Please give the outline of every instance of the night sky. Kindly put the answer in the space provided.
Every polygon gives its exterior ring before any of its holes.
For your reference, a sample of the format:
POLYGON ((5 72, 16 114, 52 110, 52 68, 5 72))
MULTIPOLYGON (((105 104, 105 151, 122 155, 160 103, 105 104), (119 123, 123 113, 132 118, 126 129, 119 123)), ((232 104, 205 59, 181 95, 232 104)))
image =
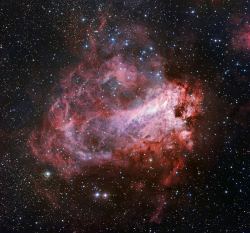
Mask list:
POLYGON ((171 232, 223 232, 250 233, 250 142, 249 138, 250 96, 250 2, 246 0, 193 0, 188 1, 170 0, 76 0, 26 1, 0 0, 0 70, 1 74, 0 91, 0 149, 0 233, 59 232, 63 233, 132 232, 164 233, 171 232))

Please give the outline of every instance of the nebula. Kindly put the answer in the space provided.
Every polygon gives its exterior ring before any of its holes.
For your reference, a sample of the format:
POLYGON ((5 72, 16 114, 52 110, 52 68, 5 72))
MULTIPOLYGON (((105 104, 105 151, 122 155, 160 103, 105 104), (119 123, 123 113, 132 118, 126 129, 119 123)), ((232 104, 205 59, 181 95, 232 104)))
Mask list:
POLYGON ((170 186, 178 180, 177 173, 185 167, 185 152, 192 151, 194 146, 195 122, 197 117, 202 114, 202 105, 203 97, 201 85, 198 81, 190 82, 186 80, 178 81, 174 79, 169 80, 164 70, 166 60, 160 54, 152 41, 146 28, 138 25, 132 28, 124 27, 116 28, 112 31, 105 29, 105 20, 97 30, 89 31, 87 41, 84 45, 86 51, 77 65, 71 66, 63 71, 60 83, 52 93, 51 105, 45 114, 40 127, 34 129, 30 136, 29 143, 32 153, 39 161, 53 166, 61 176, 67 179, 75 175, 81 174, 85 167, 115 166, 129 169, 134 168, 146 169, 153 166, 162 170, 162 174, 158 182, 164 186, 170 186))
POLYGON ((234 31, 232 41, 232 45, 234 49, 241 51, 249 51, 250 49, 250 25, 248 23, 244 23, 243 25, 238 26, 237 30, 234 31))

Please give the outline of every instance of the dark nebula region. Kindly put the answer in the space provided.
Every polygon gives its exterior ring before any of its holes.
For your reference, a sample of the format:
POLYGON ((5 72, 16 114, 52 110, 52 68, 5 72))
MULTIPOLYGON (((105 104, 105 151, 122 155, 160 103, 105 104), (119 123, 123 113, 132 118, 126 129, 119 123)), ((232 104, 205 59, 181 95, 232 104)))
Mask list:
POLYGON ((2 81, 1 101, 2 105, 0 134, 2 143, 1 170, 0 233, 18 232, 165 232, 250 232, 249 183, 249 130, 250 18, 250 6, 248 1, 233 2, 229 1, 108 1, 53 1, 44 3, 36 1, 3 1, 0 6, 4 34, 0 38, 2 81))

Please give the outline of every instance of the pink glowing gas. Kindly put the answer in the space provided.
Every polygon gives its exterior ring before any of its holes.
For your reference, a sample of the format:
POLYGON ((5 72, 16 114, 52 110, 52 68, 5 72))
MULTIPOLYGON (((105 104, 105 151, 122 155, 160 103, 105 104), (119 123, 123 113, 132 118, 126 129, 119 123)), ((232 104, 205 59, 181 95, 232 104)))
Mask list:
POLYGON ((141 168, 147 168, 153 165, 166 171, 161 180, 162 184, 168 186, 175 182, 177 171, 183 169, 185 161, 183 154, 187 151, 192 151, 194 146, 195 120, 201 113, 202 91, 198 82, 192 83, 185 81, 169 81, 164 73, 164 59, 157 53, 153 51, 152 42, 145 37, 146 33, 140 27, 131 37, 131 31, 126 31, 125 35, 134 40, 133 50, 137 49, 142 55, 147 54, 142 58, 123 48, 128 45, 122 36, 117 39, 115 45, 113 40, 107 45, 91 36, 90 40, 92 48, 81 60, 78 65, 63 72, 63 76, 60 83, 59 93, 55 93, 48 111, 45 115, 40 128, 32 132, 29 143, 33 155, 41 161, 55 167, 62 176, 67 177, 80 174, 85 167, 95 167, 108 165, 119 166, 125 168, 129 168, 131 164, 141 168), (144 38, 144 43, 141 43, 141 38, 144 38))
POLYGON ((250 49, 250 24, 245 23, 245 24, 240 27, 239 29, 234 32, 234 35, 232 40, 232 44, 235 49, 239 50, 243 51, 241 50, 249 51, 250 49))

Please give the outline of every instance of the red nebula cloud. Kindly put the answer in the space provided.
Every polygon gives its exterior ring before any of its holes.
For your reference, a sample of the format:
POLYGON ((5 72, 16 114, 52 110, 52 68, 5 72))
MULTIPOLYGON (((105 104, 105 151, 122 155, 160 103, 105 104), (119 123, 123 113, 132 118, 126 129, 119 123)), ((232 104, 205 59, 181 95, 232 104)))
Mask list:
POLYGON ((41 126, 32 132, 29 141, 29 145, 34 156, 42 162, 52 165, 63 177, 68 178, 82 173, 85 167, 96 167, 109 165, 126 168, 135 167, 146 169, 153 166, 162 170, 161 185, 170 186, 178 181, 178 172, 185 167, 185 160, 184 153, 194 148, 195 120, 202 112, 201 106, 203 98, 201 87, 198 82, 192 84, 186 81, 168 81, 164 74, 164 60, 157 52, 153 51, 152 44, 142 27, 137 26, 130 30, 124 30, 124 35, 117 37, 115 43, 109 39, 105 33, 99 37, 94 37, 94 32, 89 36, 91 47, 76 67, 70 67, 68 71, 64 71, 60 83, 59 91, 53 95, 50 108, 44 116, 41 126), (134 51, 144 51, 147 55, 141 61, 134 51), (132 50, 128 50, 124 44, 126 37, 131 41, 132 50), (140 42, 142 37, 145 43, 140 42), (137 34, 130 32, 136 30, 137 34), (105 42, 103 38, 107 38, 105 42))
POLYGON ((239 28, 241 29, 236 30, 234 33, 234 35, 232 41, 232 45, 235 49, 240 50, 244 50, 249 51, 250 49, 250 25, 246 23, 244 25, 239 28))

